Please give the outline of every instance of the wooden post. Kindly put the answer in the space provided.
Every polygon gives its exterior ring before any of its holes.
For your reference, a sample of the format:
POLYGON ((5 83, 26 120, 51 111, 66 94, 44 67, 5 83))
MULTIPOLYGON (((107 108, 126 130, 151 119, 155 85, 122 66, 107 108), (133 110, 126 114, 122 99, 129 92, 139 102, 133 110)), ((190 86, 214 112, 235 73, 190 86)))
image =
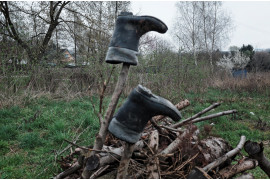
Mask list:
MULTIPOLYGON (((108 131, 108 127, 116 108, 118 101, 123 90, 128 76, 128 73, 130 65, 128 64, 123 63, 121 71, 114 91, 109 105, 106 112, 105 117, 101 122, 99 132, 96 136, 96 137, 93 149, 100 150, 102 149, 108 131)), ((90 175, 91 175, 89 171, 86 171, 88 170, 84 168, 82 175, 83 178, 89 179, 90 175)), ((91 157, 93 155, 97 152, 93 151, 90 154, 91 157)))
POLYGON ((130 160, 131 157, 134 149, 135 144, 131 144, 127 142, 126 141, 123 154, 121 159, 120 164, 118 168, 117 175, 117 179, 126 179, 127 172, 130 160))

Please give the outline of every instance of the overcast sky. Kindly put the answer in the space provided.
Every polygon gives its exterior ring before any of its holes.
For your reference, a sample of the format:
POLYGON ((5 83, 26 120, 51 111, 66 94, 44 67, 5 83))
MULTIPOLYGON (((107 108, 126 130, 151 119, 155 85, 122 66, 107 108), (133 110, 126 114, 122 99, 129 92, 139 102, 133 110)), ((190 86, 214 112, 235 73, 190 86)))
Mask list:
MULTIPOLYGON (((230 41, 226 46, 221 49, 228 50, 229 46, 233 46, 234 45, 240 47, 244 44, 246 45, 249 44, 253 45, 253 47, 257 49, 266 48, 270 48, 270 1, 224 1, 223 6, 226 11, 231 14, 234 26, 234 29, 231 36, 230 41)), ((160 19, 168 26, 169 30, 173 30, 172 28, 174 17, 176 14, 176 10, 175 5, 176 1, 132 1, 131 5, 131 9, 134 14, 145 15, 149 15, 154 16, 160 19)), ((168 38, 172 43, 172 40, 168 33, 162 36, 168 38)))

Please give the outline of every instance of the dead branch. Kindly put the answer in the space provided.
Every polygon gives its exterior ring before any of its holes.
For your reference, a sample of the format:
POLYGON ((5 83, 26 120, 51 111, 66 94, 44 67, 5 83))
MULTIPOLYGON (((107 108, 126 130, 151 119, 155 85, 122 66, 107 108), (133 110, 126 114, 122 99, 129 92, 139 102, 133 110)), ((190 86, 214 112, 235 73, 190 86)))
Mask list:
POLYGON ((202 111, 196 114, 189 118, 178 123, 173 125, 174 128, 179 127, 184 125, 181 124, 187 124, 185 123, 189 122, 194 119, 199 117, 209 111, 219 106, 221 104, 219 103, 215 103, 213 104, 202 111))
POLYGON ((264 149, 263 144, 263 143, 258 144, 257 142, 247 141, 244 146, 245 151, 249 154, 249 157, 257 160, 259 164, 259 166, 268 176, 270 179, 270 162, 266 157, 263 152, 264 149))
POLYGON ((235 110, 227 110, 229 111, 225 111, 213 114, 199 118, 198 118, 191 120, 187 119, 173 125, 172 124, 172 128, 178 128, 187 124, 191 123, 195 123, 211 119, 221 116, 227 115, 235 113, 237 113, 237 111, 235 110))
POLYGON ((99 168, 97 171, 90 176, 90 179, 95 179, 109 167, 111 165, 107 165, 107 166, 99 168))
POLYGON ((62 179, 76 171, 80 169, 81 167, 81 165, 77 162, 75 163, 68 169, 62 172, 53 178, 56 179, 62 179))
POLYGON ((258 161, 256 160, 250 159, 246 159, 235 165, 231 165, 219 171, 219 174, 222 179, 227 179, 232 177, 239 173, 244 172, 244 171, 256 168, 258 165, 258 161))

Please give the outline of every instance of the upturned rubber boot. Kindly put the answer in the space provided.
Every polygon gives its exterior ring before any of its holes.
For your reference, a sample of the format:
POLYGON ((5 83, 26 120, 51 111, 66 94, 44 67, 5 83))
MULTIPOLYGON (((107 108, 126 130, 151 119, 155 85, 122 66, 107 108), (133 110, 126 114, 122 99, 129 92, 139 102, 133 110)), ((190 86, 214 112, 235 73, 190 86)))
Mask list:
POLYGON ((130 94, 127 99, 125 103, 121 106, 116 114, 111 121, 108 128, 111 133, 115 136, 122 140, 126 141, 130 143, 135 143, 141 138, 141 134, 147 123, 153 116, 159 115, 163 115, 168 116, 175 121, 181 120, 181 115, 177 108, 169 101, 163 98, 153 94, 150 90, 140 85, 138 85, 130 94))
POLYGON ((137 55, 138 53, 139 40, 142 35, 150 31, 155 31, 161 33, 165 33, 168 29, 166 25, 160 20, 154 17, 150 16, 135 16, 130 12, 121 12, 116 21, 114 32, 112 38, 110 42, 108 51, 105 59, 107 63, 116 64, 120 63, 124 63, 132 65, 137 65, 138 61, 137 55))

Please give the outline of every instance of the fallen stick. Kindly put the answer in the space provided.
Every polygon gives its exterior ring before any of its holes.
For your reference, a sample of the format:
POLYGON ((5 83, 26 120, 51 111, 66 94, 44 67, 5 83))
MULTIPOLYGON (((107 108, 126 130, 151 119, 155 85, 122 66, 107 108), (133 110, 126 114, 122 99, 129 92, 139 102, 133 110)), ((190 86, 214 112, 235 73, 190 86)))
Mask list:
POLYGON ((183 126, 180 124, 184 124, 191 121, 191 120, 195 119, 199 117, 203 114, 204 114, 209 111, 219 106, 221 104, 219 103, 215 103, 205 109, 189 118, 178 123, 173 125, 174 129, 175 127, 174 126, 180 126, 178 127, 183 126))
POLYGON ((195 123, 211 119, 221 116, 227 115, 235 113, 237 113, 237 110, 227 110, 229 111, 225 111, 213 114, 199 118, 197 118, 192 120, 186 119, 188 120, 184 120, 171 126, 173 128, 178 128, 187 124, 191 123, 195 123))
POLYGON ((76 171, 80 169, 81 167, 81 165, 77 162, 75 163, 68 169, 62 172, 53 178, 56 179, 62 179, 76 171))
MULTIPOLYGON (((246 140, 246 138, 245 136, 241 136, 240 141, 236 148, 230 151, 224 155, 220 157, 214 161, 203 168, 199 169, 201 170, 195 169, 193 169, 190 173, 187 178, 190 179, 196 179, 200 177, 204 176, 212 169, 217 167, 221 164, 223 163, 228 159, 239 153, 243 147, 246 140), (204 171, 205 173, 201 172, 204 171)), ((207 176, 206 178, 208 178, 207 176)))
POLYGON ((90 176, 90 179, 95 179, 109 167, 111 165, 107 165, 107 166, 99 168, 97 171, 90 176))
POLYGON ((266 157, 263 152, 264 149, 263 144, 263 143, 258 144, 257 142, 247 141, 244 146, 245 151, 249 154, 249 157, 257 160, 259 164, 259 166, 268 176, 270 179, 270 162, 266 157))
POLYGON ((224 179, 228 179, 234 176, 239 173, 244 172, 244 171, 256 168, 258 165, 258 161, 253 159, 247 159, 245 160, 240 163, 235 165, 231 165, 227 167, 222 169, 223 170, 220 170, 218 174, 219 174, 220 178, 224 179))

